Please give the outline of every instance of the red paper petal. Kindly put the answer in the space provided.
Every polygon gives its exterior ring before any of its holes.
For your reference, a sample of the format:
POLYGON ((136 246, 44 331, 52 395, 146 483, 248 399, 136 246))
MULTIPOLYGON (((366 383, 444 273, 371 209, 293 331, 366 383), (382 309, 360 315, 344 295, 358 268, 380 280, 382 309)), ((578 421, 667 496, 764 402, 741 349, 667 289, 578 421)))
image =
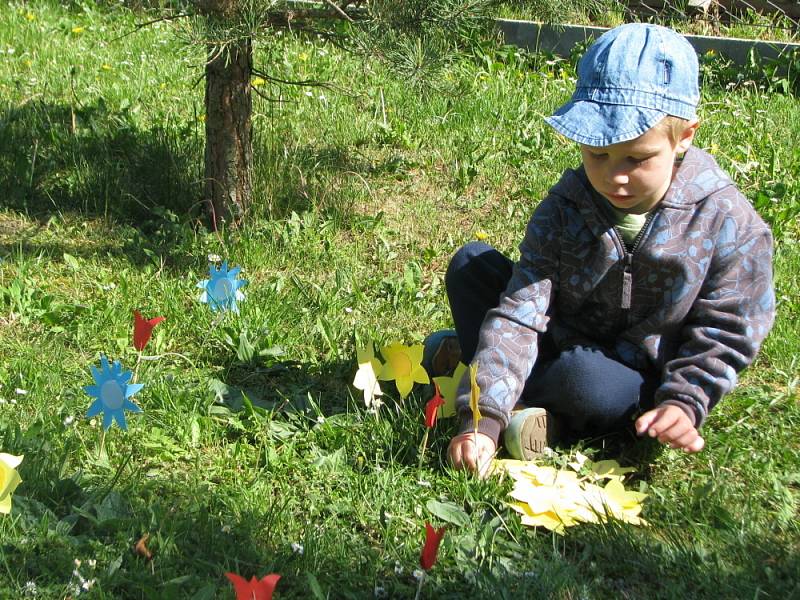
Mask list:
POLYGON ((147 320, 143 318, 137 310, 134 310, 134 326, 133 345, 136 350, 142 351, 148 342, 150 340, 153 328, 159 323, 166 319, 162 316, 147 320))
POLYGON ((445 532, 445 527, 435 529, 428 523, 426 523, 426 538, 424 546, 421 553, 420 561, 420 565, 425 571, 429 570, 435 565, 437 558, 437 554, 440 542, 445 532))
POLYGON ((427 428, 433 428, 437 422, 438 410, 445 402, 441 397, 438 384, 434 381, 435 391, 434 397, 426 403, 425 410, 425 424, 427 428))
POLYGON ((254 576, 249 582, 239 575, 231 572, 226 572, 225 575, 231 582, 233 584, 237 600, 253 600, 255 594, 254 585, 258 584, 258 582, 254 576))
POLYGON ((271 600, 276 586, 281 575, 272 573, 265 576, 256 584, 255 596, 255 600, 271 600))

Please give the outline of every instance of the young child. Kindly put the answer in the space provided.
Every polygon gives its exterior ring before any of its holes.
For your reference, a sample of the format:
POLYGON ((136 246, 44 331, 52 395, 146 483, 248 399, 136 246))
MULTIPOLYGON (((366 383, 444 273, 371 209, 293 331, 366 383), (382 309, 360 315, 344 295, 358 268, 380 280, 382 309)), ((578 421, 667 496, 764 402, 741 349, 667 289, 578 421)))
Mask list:
POLYGON ((710 155, 691 145, 699 124, 695 112, 699 100, 697 55, 686 39, 668 28, 644 24, 627 24, 604 33, 579 61, 576 93, 547 122, 558 132, 581 145, 582 166, 566 172, 532 214, 516 263, 485 244, 476 241, 461 248, 450 263, 445 280, 456 333, 437 332, 426 341, 426 355, 435 370, 452 368, 459 358, 466 363, 477 363, 481 418, 474 436, 467 376, 460 384, 458 402, 461 430, 450 443, 449 454, 453 465, 480 471, 494 454, 502 431, 511 456, 528 459, 554 440, 596 436, 630 427, 635 417, 635 432, 688 452, 699 452, 705 444, 698 431, 711 409, 737 384, 737 373, 750 364, 773 323, 772 240, 769 229, 710 155), (511 414, 518 402, 534 408, 511 414))

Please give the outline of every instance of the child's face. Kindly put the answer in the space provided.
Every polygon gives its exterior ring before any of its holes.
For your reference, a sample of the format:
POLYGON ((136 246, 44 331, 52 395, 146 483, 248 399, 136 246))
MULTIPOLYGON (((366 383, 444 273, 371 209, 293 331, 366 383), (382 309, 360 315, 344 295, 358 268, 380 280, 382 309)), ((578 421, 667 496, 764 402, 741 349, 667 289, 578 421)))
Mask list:
POLYGON ((697 127, 697 122, 690 123, 676 144, 671 141, 666 129, 657 125, 635 139, 603 147, 580 145, 585 171, 592 186, 616 208, 632 213, 645 213, 654 207, 664 196, 671 182, 674 173, 676 156, 689 148, 697 127))

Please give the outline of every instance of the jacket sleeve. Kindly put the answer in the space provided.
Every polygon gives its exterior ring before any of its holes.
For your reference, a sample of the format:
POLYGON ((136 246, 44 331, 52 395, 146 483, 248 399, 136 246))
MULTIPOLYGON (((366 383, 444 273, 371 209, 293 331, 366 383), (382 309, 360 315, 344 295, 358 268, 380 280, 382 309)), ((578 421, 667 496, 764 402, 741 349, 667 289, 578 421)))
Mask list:
POLYGON ((673 404, 681 407, 698 428, 703 423, 709 412, 737 383, 737 374, 752 362, 771 327, 775 317, 775 300, 772 276, 772 237, 768 228, 759 220, 757 228, 740 232, 733 218, 727 218, 723 224, 719 242, 706 280, 684 323, 681 335, 682 342, 675 358, 665 364, 663 382, 655 394, 656 404, 673 404))
MULTIPOLYGON (((479 406, 482 417, 478 424, 478 431, 488 435, 497 441, 500 433, 508 424, 510 413, 520 396, 537 357, 538 336, 545 331, 548 322, 547 311, 558 284, 557 275, 562 222, 558 199, 550 194, 537 208, 528 224, 525 237, 520 247, 521 257, 515 264, 507 287, 500 297, 498 306, 488 312, 481 326, 478 344, 473 362, 478 364, 477 381, 481 391, 479 406)), ((469 378, 467 372, 461 382, 457 402, 462 432, 474 430, 469 404, 469 378)))

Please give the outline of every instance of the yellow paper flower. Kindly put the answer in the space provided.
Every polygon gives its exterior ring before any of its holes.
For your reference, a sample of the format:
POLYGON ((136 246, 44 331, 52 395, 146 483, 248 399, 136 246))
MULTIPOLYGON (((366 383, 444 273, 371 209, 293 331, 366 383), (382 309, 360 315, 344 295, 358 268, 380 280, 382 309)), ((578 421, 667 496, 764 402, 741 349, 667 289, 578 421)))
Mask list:
POLYGON ((4 453, 0 453, 0 514, 9 514, 11 510, 11 496, 18 485, 22 481, 16 469, 23 460, 23 456, 16 456, 4 453))
POLYGON ((81 26, 76 26, 71 29, 71 30, 73 34, 81 34, 83 31, 84 33, 85 28, 81 26))
POLYGON ((482 230, 479 230, 475 232, 475 238, 480 241, 485 241, 488 237, 488 233, 482 230))
POLYGON ((470 365, 470 384, 471 388, 470 395, 470 407, 472 411, 473 419, 473 425, 476 431, 479 422, 482 417, 479 409, 480 389, 477 383, 477 371, 478 365, 474 363, 470 365))
POLYGON ((27 12, 25 16, 25 17, 28 21, 32 21, 36 20, 36 15, 30 12, 27 12))
POLYGON ((421 364, 423 353, 423 344, 408 346, 395 342, 381 349, 381 353, 386 361, 381 370, 377 379, 387 381, 395 380, 398 391, 403 399, 410 393, 415 382, 426 384, 430 382, 429 376, 421 364))
POLYGON ((375 357, 373 345, 370 340, 364 348, 356 348, 357 354, 358 369, 353 382, 355 388, 362 390, 365 404, 369 409, 373 406, 376 396, 383 395, 377 380, 377 373, 381 372, 382 366, 381 362, 375 357))
POLYGON ((433 379, 439 386, 440 392, 446 403, 439 408, 438 418, 447 418, 456 415, 456 400, 458 387, 463 376, 468 367, 463 363, 459 362, 451 377, 446 376, 434 377, 433 379))
POLYGON ((251 81, 251 85, 254 87, 258 87, 265 84, 266 82, 264 78, 256 76, 258 77, 254 77, 251 81))

